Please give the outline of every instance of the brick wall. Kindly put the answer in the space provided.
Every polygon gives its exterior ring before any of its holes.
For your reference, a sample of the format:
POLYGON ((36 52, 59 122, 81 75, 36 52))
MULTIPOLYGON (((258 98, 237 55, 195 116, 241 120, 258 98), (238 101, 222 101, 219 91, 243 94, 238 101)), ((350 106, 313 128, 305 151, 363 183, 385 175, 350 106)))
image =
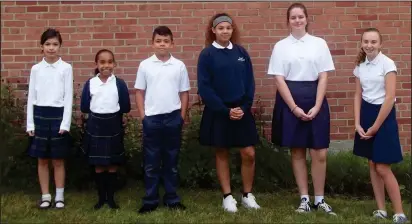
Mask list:
MULTIPOLYGON (((290 2, 175 2, 171 3, 107 2, 79 2, 75 1, 49 2, 22 1, 10 2, 1 1, 1 8, 1 62, 1 72, 2 78, 16 84, 19 90, 18 95, 24 98, 31 66, 41 59, 39 44, 40 35, 46 27, 57 27, 63 34, 63 47, 61 51, 64 59, 72 64, 74 69, 76 88, 92 75, 94 67, 94 55, 100 48, 108 48, 113 50, 118 61, 118 67, 115 72, 127 81, 131 90, 139 62, 151 55, 151 33, 155 25, 168 25, 174 33, 176 45, 173 54, 186 63, 192 81, 191 102, 196 101, 196 64, 198 55, 203 47, 205 26, 208 20, 214 13, 224 11, 234 16, 241 30, 242 43, 248 50, 252 58, 256 77, 256 98, 260 98, 264 108, 266 121, 270 121, 274 102, 275 87, 272 80, 265 75, 271 51, 275 43, 288 34, 285 15, 290 2)), ((331 140, 352 140, 354 131, 353 108, 354 79, 352 72, 362 29, 373 26, 380 29, 384 38, 384 52, 396 62, 399 70, 397 89, 397 113, 401 142, 405 150, 410 150, 411 144, 411 29, 411 2, 349 2, 305 2, 309 13, 310 33, 326 39, 331 50, 337 71, 330 74, 327 94, 331 109, 331 140)), ((133 104, 133 114, 137 114, 133 104)))

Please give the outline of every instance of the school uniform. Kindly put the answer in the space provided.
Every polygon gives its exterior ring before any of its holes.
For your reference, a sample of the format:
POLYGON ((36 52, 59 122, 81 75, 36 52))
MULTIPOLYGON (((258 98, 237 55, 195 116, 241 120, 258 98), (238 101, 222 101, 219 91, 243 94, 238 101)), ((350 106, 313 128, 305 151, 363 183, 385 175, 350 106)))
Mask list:
MULTIPOLYGON (((363 63, 355 67, 353 74, 359 79, 362 87, 362 101, 360 111, 360 125, 366 132, 374 123, 378 116, 381 107, 385 99, 386 92, 385 89, 385 76, 390 72, 397 72, 395 62, 380 52, 372 61, 369 61, 367 57, 363 63)), ((353 153, 358 156, 364 157, 376 163, 392 164, 402 161, 402 152, 399 137, 398 125, 396 119, 396 110, 394 105, 391 111, 375 135, 375 136, 367 140, 360 139, 360 136, 356 131, 355 136, 353 153)))
POLYGON ((165 190, 165 194, 163 198, 163 203, 167 205, 175 204, 180 202, 180 198, 177 194, 178 182, 178 157, 181 145, 181 134, 184 120, 181 116, 181 103, 179 93, 191 90, 187 70, 183 62, 171 56, 169 60, 164 63, 154 55, 140 63, 137 73, 135 88, 141 90, 145 90, 145 98, 144 102, 145 116, 142 121, 143 127, 144 178, 145 186, 145 195, 143 199, 143 204, 156 206, 159 202, 158 190, 160 180, 162 177, 165 190))
POLYGON ((200 126, 200 138, 199 140, 202 145, 227 148, 234 147, 244 147, 253 146, 258 143, 259 139, 254 118, 251 111, 253 103, 255 88, 253 69, 250 57, 245 49, 239 45, 229 43, 228 47, 224 47, 215 42, 211 45, 202 50, 199 56, 197 69, 198 81, 198 91, 205 105, 200 126), (244 113, 243 117, 239 120, 230 120, 230 108, 240 107, 244 113))
MULTIPOLYGON (((283 39, 276 43, 271 56, 268 71, 268 75, 277 75, 285 77, 285 81, 297 106, 301 108, 306 113, 316 105, 316 99, 319 73, 334 70, 334 65, 327 43, 321 38, 313 36, 309 34, 306 34, 298 40, 291 35, 283 39)), ((295 116, 279 93, 277 93, 274 107, 272 123, 272 142, 282 147, 297 148, 304 148, 321 149, 329 147, 330 139, 330 118, 329 105, 325 96, 319 112, 313 120, 309 121, 303 121, 295 116)))
POLYGON ((27 124, 26 131, 34 131, 34 137, 33 137, 28 150, 30 156, 38 158, 63 159, 68 155, 71 146, 69 133, 71 122, 73 94, 73 75, 72 66, 61 59, 52 64, 47 63, 43 57, 43 60, 31 68, 27 107, 27 124), (68 131, 63 134, 59 134, 60 130, 68 131))
POLYGON ((125 152, 123 140, 124 136, 124 130, 122 122, 123 114, 130 112, 131 107, 129 94, 127 84, 121 79, 112 74, 106 82, 102 82, 98 75, 90 79, 85 83, 81 99, 81 111, 88 114, 82 147, 84 152, 87 156, 89 164, 99 166, 116 165, 123 164, 125 157, 125 152))

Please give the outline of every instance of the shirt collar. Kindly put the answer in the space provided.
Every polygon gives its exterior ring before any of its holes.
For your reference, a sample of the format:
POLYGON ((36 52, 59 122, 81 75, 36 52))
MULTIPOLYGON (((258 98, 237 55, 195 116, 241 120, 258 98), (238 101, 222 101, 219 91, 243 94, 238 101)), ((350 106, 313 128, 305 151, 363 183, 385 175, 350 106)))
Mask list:
MULTIPOLYGON (((115 79, 115 75, 113 74, 110 75, 112 76, 109 76, 106 82, 107 83, 108 83, 115 79)), ((96 76, 96 77, 98 81, 99 85, 105 84, 106 83, 102 82, 100 78, 97 78, 101 75, 100 74, 99 72, 96 76)))
POLYGON ((308 39, 310 36, 310 34, 306 33, 304 36, 299 39, 296 39, 291 33, 288 38, 293 42, 291 43, 296 43, 301 42, 303 43, 308 41, 308 39))
POLYGON ((231 49, 233 48, 233 44, 229 41, 229 45, 226 47, 224 47, 219 44, 215 41, 211 44, 216 48, 221 49, 226 49, 224 48, 231 49))
POLYGON ((150 59, 153 62, 159 63, 160 62, 166 65, 170 65, 168 64, 172 65, 175 60, 175 58, 171 55, 173 54, 170 54, 170 58, 165 62, 164 62, 157 57, 156 54, 153 54, 152 58, 151 56, 150 59))
POLYGON ((59 58, 56 62, 55 62, 52 64, 48 63, 45 59, 46 58, 43 58, 41 64, 46 68, 48 67, 57 68, 61 62, 62 61, 60 57, 59 58))
POLYGON ((376 57, 371 61, 370 62, 366 56, 365 59, 365 63, 367 64, 371 64, 376 65, 379 61, 380 57, 381 59, 382 52, 380 51, 376 57))

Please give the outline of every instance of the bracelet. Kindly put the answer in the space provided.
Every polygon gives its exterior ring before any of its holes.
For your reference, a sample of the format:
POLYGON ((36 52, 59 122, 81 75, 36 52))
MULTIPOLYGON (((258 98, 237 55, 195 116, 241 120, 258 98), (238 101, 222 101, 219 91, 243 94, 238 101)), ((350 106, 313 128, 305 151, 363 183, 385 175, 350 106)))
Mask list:
POLYGON ((298 107, 296 104, 295 107, 290 111, 292 112, 298 107))

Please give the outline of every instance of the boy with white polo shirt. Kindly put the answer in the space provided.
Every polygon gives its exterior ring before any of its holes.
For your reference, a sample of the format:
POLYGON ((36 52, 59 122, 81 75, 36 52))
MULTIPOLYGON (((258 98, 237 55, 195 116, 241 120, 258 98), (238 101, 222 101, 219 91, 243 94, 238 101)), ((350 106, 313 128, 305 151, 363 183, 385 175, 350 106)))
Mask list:
POLYGON ((152 37, 152 44, 155 54, 147 59, 141 62, 139 66, 135 86, 136 90, 136 102, 143 126, 144 179, 145 185, 145 195, 143 199, 143 204, 138 213, 145 213, 153 211, 158 208, 159 200, 159 195, 158 193, 160 178, 162 178, 165 190, 163 201, 164 205, 172 209, 185 209, 185 206, 181 204, 180 198, 177 194, 178 182, 178 171, 177 169, 178 159, 181 143, 181 136, 182 128, 188 105, 190 85, 187 70, 185 64, 171 55, 169 50, 173 48, 173 35, 170 29, 166 26, 159 26, 154 31, 152 37))

